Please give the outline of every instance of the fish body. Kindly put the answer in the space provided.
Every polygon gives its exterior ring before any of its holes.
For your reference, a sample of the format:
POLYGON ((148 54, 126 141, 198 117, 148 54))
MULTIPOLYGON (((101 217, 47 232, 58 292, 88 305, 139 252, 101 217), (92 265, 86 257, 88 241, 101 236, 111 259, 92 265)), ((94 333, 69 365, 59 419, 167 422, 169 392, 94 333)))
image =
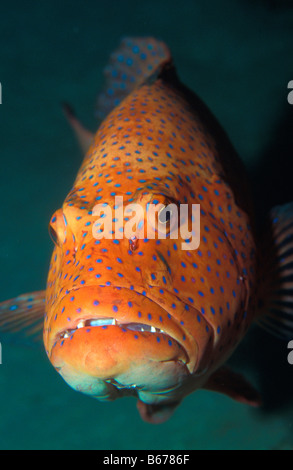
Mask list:
MULTIPOLYGON (((107 67, 108 87, 99 99, 99 112, 107 115, 94 136, 84 131, 68 109, 67 114, 82 141, 90 145, 72 188, 62 207, 53 214, 50 223, 50 232, 55 244, 49 271, 46 291, 43 339, 48 357, 54 367, 72 388, 101 400, 112 400, 125 395, 138 397, 138 408, 144 420, 155 423, 165 421, 184 397, 200 387, 222 392, 240 401, 254 405, 260 404, 259 395, 243 378, 222 366, 242 339, 251 323, 257 317, 258 253, 249 194, 241 165, 226 135, 204 104, 178 81, 168 48, 162 43, 151 38, 124 40, 107 67), (199 207, 200 244, 195 249, 192 245, 192 237, 185 237, 174 225, 184 207, 199 207), (134 203, 141 208, 132 238, 125 237, 125 226, 133 212, 124 212, 124 207, 134 203), (157 216, 153 225, 149 224, 148 211, 158 204, 162 209, 172 203, 173 210, 162 220, 157 216), (168 231, 165 239, 159 236, 163 229, 168 231), (97 205, 101 216, 97 224, 97 205)), ((21 297, 13 303, 22 306, 21 311, 27 311, 27 298, 21 297)), ((35 313, 44 310, 38 307, 45 295, 35 296, 35 313)), ((12 304, 5 302, 2 309, 7 313, 12 304)), ((187 217, 188 224, 193 225, 191 211, 187 217)))

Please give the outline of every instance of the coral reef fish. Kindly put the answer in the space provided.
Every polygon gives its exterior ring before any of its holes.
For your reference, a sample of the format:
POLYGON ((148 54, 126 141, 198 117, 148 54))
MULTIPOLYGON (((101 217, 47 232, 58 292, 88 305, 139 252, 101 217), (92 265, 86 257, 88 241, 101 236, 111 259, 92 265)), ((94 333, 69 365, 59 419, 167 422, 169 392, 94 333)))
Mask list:
POLYGON ((73 389, 103 401, 131 395, 137 398, 137 406, 142 418, 152 424, 166 421, 185 396, 200 388, 222 393, 243 403, 257 407, 261 402, 260 394, 245 378, 224 365, 255 320, 275 334, 284 338, 292 336, 292 289, 291 285, 293 236, 293 204, 275 207, 268 216, 269 228, 265 241, 256 234, 253 207, 243 166, 223 129, 203 102, 179 80, 168 47, 161 41, 147 38, 125 38, 111 57, 105 70, 106 84, 97 101, 97 116, 101 122, 95 134, 84 128, 68 105, 64 110, 86 155, 72 188, 60 209, 53 214, 48 228, 55 245, 50 264, 46 290, 22 295, 0 304, 0 331, 23 331, 37 337, 43 329, 43 342, 48 358, 56 370, 73 389), (194 215, 184 209, 198 208, 198 225, 193 229, 194 215), (193 230, 182 233, 177 226, 179 220, 193 230), (191 241, 197 229, 200 243, 193 247, 191 241), (126 222, 132 222, 131 237, 126 234, 126 222))

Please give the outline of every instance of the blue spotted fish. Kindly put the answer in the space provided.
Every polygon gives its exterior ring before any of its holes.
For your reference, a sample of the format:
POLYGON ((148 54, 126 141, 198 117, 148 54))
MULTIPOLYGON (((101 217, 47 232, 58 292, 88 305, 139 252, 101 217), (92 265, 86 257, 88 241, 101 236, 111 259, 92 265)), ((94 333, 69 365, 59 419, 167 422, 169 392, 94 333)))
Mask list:
POLYGON ((103 401, 131 395, 138 399, 138 409, 143 419, 153 424, 167 420, 185 396, 200 388, 221 392, 241 402, 256 406, 261 402, 258 392, 240 375, 233 372, 224 365, 246 333, 253 320, 257 320, 277 335, 286 337, 292 333, 292 293, 289 277, 292 271, 292 204, 273 209, 268 237, 271 242, 270 257, 262 249, 262 244, 255 235, 252 205, 243 167, 224 131, 202 101, 181 83, 176 73, 169 50, 164 43, 152 38, 126 38, 112 55, 106 70, 106 86, 98 99, 97 114, 101 123, 95 135, 85 129, 67 105, 64 109, 86 155, 75 181, 62 207, 55 212, 50 221, 50 233, 55 245, 50 265, 46 290, 23 295, 0 304, 0 329, 13 331, 22 330, 36 336, 43 328, 43 342, 50 362, 67 383, 76 390, 103 401), (105 209, 104 222, 118 222, 114 217, 118 196, 129 204, 138 203, 143 211, 130 239, 123 235, 123 224, 130 218, 119 211, 120 235, 111 229, 107 237, 94 236, 97 225, 96 204, 112 209, 109 214, 105 209), (182 205, 200 204, 200 243, 197 249, 188 248, 189 239, 178 233, 177 239, 171 236, 176 210, 163 211, 170 204, 182 211, 182 205), (152 204, 160 206, 152 236, 145 229, 148 209, 152 204), (166 238, 157 237, 161 225, 166 231, 166 238), (182 249, 183 242, 187 244, 187 249, 182 249))

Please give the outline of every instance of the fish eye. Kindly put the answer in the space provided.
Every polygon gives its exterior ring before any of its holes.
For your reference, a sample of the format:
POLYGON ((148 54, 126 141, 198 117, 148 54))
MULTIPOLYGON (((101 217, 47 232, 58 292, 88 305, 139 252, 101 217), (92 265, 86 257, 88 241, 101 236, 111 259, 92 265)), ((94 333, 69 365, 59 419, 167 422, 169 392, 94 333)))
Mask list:
POLYGON ((162 207, 158 213, 158 219, 159 223, 167 225, 170 221, 172 217, 172 209, 171 209, 167 207, 162 207))
POLYGON ((59 210, 55 212, 50 221, 49 228, 49 233, 50 237, 55 245, 59 247, 63 244, 66 239, 66 235, 67 229, 66 231, 67 222, 62 210, 60 208, 59 210))
POLYGON ((173 199, 169 197, 160 195, 156 195, 149 206, 147 210, 148 216, 148 222, 152 227, 154 231, 163 236, 163 238, 168 237, 178 228, 178 222, 179 210, 178 203, 173 199))

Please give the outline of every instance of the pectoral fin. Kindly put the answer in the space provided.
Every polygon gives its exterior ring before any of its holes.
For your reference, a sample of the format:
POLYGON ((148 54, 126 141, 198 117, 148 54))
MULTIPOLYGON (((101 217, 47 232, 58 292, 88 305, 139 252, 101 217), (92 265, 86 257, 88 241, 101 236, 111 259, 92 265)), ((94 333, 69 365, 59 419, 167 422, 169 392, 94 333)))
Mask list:
POLYGON ((138 399, 137 405, 140 415, 143 420, 152 424, 160 424, 168 420, 172 415, 175 409, 180 403, 180 401, 164 404, 160 404, 154 405, 145 403, 138 399))
POLYGON ((222 367, 211 375, 204 387, 205 389, 210 390, 224 394, 237 401, 252 406, 261 406, 261 399, 260 395, 256 389, 241 375, 232 371, 226 367, 222 367))
POLYGON ((273 208, 270 215, 271 221, 271 228, 266 235, 267 239, 263 245, 263 252, 261 265, 260 280, 258 284, 258 316, 257 320, 258 324, 271 333, 276 336, 287 341, 292 339, 293 333, 293 265, 292 259, 293 247, 293 202, 273 208))
POLYGON ((38 291, 27 294, 24 294, 9 300, 0 303, 0 332, 16 333, 23 337, 30 337, 35 341, 41 340, 43 327, 45 308, 45 291, 38 291))

